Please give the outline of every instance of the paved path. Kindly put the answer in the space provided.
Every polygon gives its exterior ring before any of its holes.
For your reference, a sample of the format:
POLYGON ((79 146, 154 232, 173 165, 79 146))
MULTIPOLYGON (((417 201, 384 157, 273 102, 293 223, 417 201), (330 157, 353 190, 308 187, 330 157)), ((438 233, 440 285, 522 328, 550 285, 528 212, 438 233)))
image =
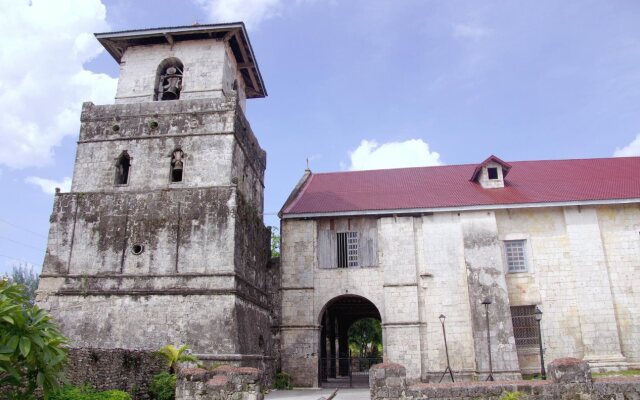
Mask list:
MULTIPOLYGON (((293 399, 300 400, 316 400, 322 397, 328 397, 335 389, 297 389, 295 390, 276 390, 269 393, 265 396, 265 400, 293 399)), ((369 389, 339 389, 337 394, 334 400, 369 400, 370 398, 369 389)))

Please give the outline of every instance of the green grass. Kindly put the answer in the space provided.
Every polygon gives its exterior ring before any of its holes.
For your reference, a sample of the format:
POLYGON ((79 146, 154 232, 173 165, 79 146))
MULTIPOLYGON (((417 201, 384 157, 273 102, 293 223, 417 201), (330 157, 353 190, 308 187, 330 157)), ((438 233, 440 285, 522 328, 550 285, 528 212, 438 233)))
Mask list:
POLYGON ((612 371, 605 372, 599 373, 592 373, 592 376, 596 378, 599 377, 621 376, 640 376, 640 370, 636 369, 630 369, 632 370, 612 371))

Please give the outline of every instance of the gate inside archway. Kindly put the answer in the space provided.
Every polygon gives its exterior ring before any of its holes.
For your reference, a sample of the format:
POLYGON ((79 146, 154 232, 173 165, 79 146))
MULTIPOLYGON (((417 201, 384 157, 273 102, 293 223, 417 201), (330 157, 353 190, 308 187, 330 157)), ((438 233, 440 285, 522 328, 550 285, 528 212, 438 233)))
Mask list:
POLYGON ((344 295, 333 299, 326 305, 321 318, 320 344, 319 383, 321 387, 369 387, 369 370, 372 365, 382 362, 382 334, 380 313, 373 303, 363 297, 352 295, 344 295))

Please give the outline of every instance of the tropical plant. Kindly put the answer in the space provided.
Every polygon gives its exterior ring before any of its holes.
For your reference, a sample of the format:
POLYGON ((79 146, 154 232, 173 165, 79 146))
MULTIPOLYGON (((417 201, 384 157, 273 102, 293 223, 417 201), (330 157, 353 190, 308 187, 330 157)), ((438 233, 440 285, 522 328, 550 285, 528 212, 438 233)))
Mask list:
POLYGON ((510 392, 506 391, 508 392, 503 392, 499 399, 500 400, 519 400, 523 397, 524 393, 522 392, 517 391, 513 392, 510 392))
POLYGON ((66 386, 60 391, 54 394, 50 398, 50 400, 131 400, 131 396, 126 392, 118 390, 98 391, 87 385, 79 387, 73 386, 66 386))
POLYGON ((149 391, 152 396, 155 400, 175 400, 176 376, 165 371, 163 371, 153 377, 151 382, 149 386, 149 391))
POLYGON ((382 330, 380 322, 376 319, 372 318, 365 318, 357 321, 351 325, 348 331, 349 343, 350 348, 361 357, 376 357, 380 354, 382 346, 382 330))
POLYGON ((192 362, 197 363, 200 361, 193 355, 188 353, 189 348, 188 345, 183 345, 178 348, 172 345, 165 345, 156 352, 158 354, 164 358, 171 374, 173 374, 176 372, 175 368, 178 363, 183 362, 192 362))
POLYGON ((291 390, 292 388, 292 377, 291 375, 284 372, 278 372, 275 376, 274 387, 275 389, 286 390, 291 390))
POLYGON ((271 258, 276 258, 280 257, 281 235, 279 234, 279 230, 278 228, 274 226, 270 226, 271 232, 271 258))
POLYGON ((40 389, 45 399, 59 389, 59 384, 62 378, 62 368, 68 352, 63 346, 67 340, 60 332, 58 327, 47 312, 29 303, 28 297, 23 286, 11 282, 6 278, 0 280, 0 385, 12 399, 33 399, 35 390, 40 389))

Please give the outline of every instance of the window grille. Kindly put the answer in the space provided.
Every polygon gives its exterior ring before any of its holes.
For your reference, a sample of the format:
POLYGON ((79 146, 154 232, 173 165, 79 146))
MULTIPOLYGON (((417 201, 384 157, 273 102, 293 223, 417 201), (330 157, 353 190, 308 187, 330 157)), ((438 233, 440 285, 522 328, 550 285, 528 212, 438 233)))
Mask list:
POLYGON ((535 305, 528 305, 526 306, 512 306, 511 308, 512 321, 516 346, 521 348, 528 347, 534 347, 539 346, 539 339, 538 325, 535 316, 535 305))
POLYGON ((523 272, 527 271, 527 267, 525 245, 525 240, 516 240, 512 241, 504 241, 508 271, 509 272, 523 272))
POLYGON ((337 234, 337 254, 338 268, 359 267, 358 258, 358 232, 341 232, 337 234))

